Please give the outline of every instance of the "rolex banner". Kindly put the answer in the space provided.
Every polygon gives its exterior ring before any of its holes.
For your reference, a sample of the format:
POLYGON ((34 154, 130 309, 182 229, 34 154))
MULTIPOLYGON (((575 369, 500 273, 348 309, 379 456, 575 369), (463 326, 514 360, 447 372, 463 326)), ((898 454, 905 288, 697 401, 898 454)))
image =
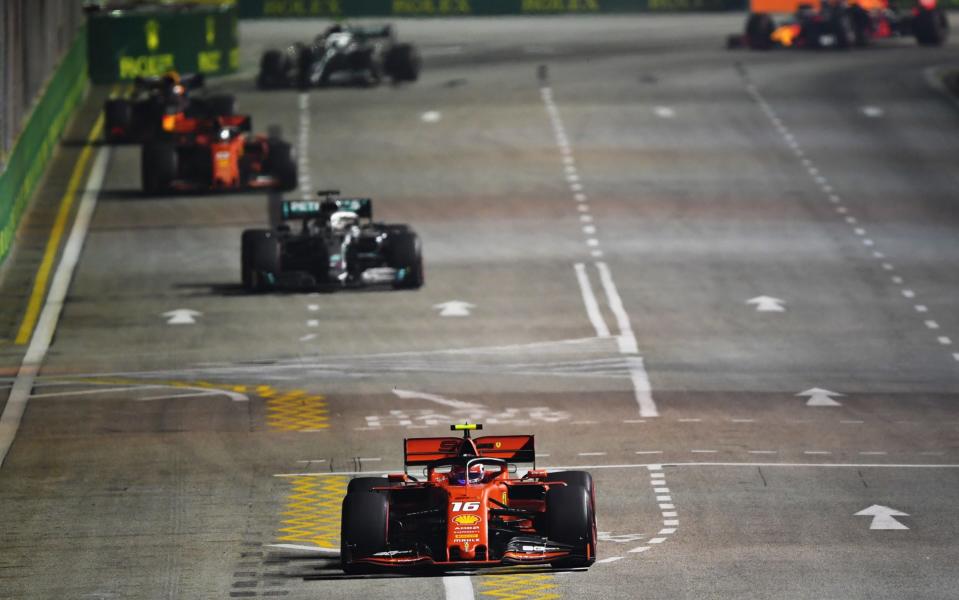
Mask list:
POLYGON ((171 6, 145 6, 124 10, 94 12, 90 15, 88 25, 88 61, 90 78, 95 83, 109 83, 132 80, 139 76, 155 76, 173 70, 185 73, 192 72, 214 75, 234 72, 238 65, 238 50, 237 15, 235 6, 229 5, 198 6, 185 7, 171 6))

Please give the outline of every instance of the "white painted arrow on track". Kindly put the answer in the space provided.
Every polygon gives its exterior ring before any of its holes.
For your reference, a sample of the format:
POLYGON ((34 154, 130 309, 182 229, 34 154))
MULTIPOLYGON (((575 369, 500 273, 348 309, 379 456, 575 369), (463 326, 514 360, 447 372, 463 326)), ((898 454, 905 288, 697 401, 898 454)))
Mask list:
POLYGON ((797 396, 810 398, 805 405, 815 407, 832 407, 841 406, 841 404, 833 399, 833 397, 841 397, 843 394, 820 388, 815 387, 796 394, 797 396))
POLYGON ((784 300, 768 296, 759 296, 746 301, 747 304, 754 305, 757 311, 762 312, 784 312, 785 310, 784 306, 785 302, 784 300))
POLYGON ((186 324, 195 324, 196 322, 195 317, 202 316, 203 313, 190 309, 176 309, 164 313, 160 316, 167 317, 167 324, 175 325, 186 324))
POLYGON ((873 517, 870 527, 871 530, 908 530, 908 527, 894 518, 897 516, 908 516, 910 515, 892 508, 879 505, 873 505, 854 514, 854 516, 869 516, 873 517))
POLYGON ((451 399, 445 398, 439 395, 422 392, 408 390, 404 390, 393 388, 393 393, 400 398, 405 399, 420 399, 425 400, 445 406, 461 409, 480 409, 485 408, 483 405, 451 399))
POLYGON ((453 300, 437 304, 433 308, 440 310, 439 316, 444 317, 457 317, 470 316, 470 310, 477 307, 476 306, 468 302, 457 300, 453 300))

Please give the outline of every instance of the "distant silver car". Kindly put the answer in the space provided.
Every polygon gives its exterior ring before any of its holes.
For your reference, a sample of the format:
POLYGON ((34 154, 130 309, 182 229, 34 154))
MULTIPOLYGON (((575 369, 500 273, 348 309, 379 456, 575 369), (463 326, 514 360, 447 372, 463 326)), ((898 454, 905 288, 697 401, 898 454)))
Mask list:
POLYGON ((422 60, 413 45, 408 43, 397 43, 393 26, 366 27, 346 25, 333 25, 308 44, 295 43, 284 50, 271 49, 264 52, 261 58, 257 84, 260 89, 280 88, 295 86, 302 88, 339 84, 344 85, 375 85, 388 78, 395 83, 418 80, 422 60))

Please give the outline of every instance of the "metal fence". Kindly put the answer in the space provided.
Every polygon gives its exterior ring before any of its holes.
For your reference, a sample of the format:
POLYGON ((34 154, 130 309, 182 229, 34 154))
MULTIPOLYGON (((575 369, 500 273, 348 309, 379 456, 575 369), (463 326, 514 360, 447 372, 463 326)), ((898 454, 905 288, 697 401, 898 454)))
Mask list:
POLYGON ((80 0, 0 0, 0 173, 6 163, 7 154, 12 148, 34 103, 38 98, 49 78, 74 40, 78 29, 82 25, 84 17, 80 0))

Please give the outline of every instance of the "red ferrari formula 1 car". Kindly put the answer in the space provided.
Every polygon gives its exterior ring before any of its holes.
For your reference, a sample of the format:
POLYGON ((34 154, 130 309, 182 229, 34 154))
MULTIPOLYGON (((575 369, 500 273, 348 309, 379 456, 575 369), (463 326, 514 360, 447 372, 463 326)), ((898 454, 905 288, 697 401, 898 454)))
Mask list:
POLYGON ((163 138, 144 144, 141 156, 141 173, 143 189, 146 193, 153 194, 175 191, 214 191, 252 189, 276 189, 286 191, 294 189, 298 184, 297 164, 290 144, 280 139, 278 130, 268 136, 251 134, 251 117, 244 115, 224 115, 215 117, 195 119, 181 118, 174 121, 163 138))
POLYGON ((563 568, 587 567, 595 562, 597 538, 594 485, 589 473, 582 471, 547 472, 535 468, 534 436, 526 435, 470 437, 470 430, 482 429, 482 424, 451 425, 452 430, 463 431, 463 437, 412 438, 404 440, 404 473, 380 477, 364 477, 352 479, 342 505, 341 562, 345 573, 360 573, 375 569, 430 567, 478 568, 512 564, 548 564, 563 568), (531 463, 533 468, 521 477, 514 477, 517 463, 531 463), (410 467, 424 467, 422 480, 409 474, 410 467))

